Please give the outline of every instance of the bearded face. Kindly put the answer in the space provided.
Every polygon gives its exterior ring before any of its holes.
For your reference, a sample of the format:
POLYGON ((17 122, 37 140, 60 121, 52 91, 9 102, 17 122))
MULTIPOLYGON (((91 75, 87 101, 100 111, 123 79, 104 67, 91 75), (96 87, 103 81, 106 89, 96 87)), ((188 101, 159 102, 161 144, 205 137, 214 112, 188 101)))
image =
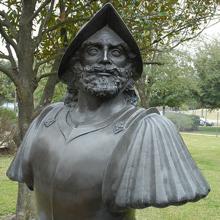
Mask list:
POLYGON ((110 98, 115 96, 125 89, 131 77, 132 73, 130 64, 125 67, 121 68, 111 64, 105 65, 96 64, 91 66, 92 65, 88 65, 84 66, 79 62, 74 65, 74 74, 76 74, 78 79, 78 83, 79 89, 81 89, 86 92, 92 95, 99 97, 103 97, 110 98))
POLYGON ((84 41, 77 53, 72 57, 71 66, 72 66, 71 70, 75 86, 74 87, 87 93, 94 96, 104 98, 109 98, 114 97, 124 90, 131 80, 132 78, 132 68, 133 64, 132 59, 131 52, 127 44, 111 29, 107 25, 101 29, 84 41))

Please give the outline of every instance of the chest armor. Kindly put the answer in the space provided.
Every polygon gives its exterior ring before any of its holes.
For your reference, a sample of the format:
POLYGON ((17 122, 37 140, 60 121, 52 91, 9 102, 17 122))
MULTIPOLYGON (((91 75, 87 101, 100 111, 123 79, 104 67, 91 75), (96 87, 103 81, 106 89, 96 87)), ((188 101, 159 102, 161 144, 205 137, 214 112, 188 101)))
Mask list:
MULTIPOLYGON (((34 176, 34 189, 36 196, 38 208, 38 212, 42 214, 41 219, 53 213, 53 216, 63 216, 62 210, 66 212, 67 210, 75 216, 80 215, 88 209, 92 211, 99 209, 102 202, 102 187, 103 175, 113 151, 117 145, 124 132, 124 123, 129 112, 133 112, 131 108, 126 108, 119 112, 115 115, 105 120, 104 122, 81 126, 74 128, 68 120, 68 112, 66 108, 62 110, 52 118, 45 118, 40 125, 37 133, 33 141, 32 151, 31 149, 30 159, 34 176)), ((72 219, 71 214, 69 219, 72 219)))

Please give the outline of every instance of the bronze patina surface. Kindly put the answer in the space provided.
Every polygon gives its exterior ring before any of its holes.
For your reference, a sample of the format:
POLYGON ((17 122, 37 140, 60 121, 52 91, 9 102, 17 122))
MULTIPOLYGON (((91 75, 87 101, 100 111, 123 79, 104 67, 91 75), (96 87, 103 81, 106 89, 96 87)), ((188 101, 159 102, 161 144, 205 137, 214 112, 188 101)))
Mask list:
POLYGON ((59 77, 68 87, 68 94, 64 102, 52 104, 45 108, 42 112, 32 123, 7 173, 8 177, 16 181, 25 183, 36 195, 37 212, 39 220, 135 220, 134 209, 145 208, 150 206, 159 207, 165 207, 171 205, 179 205, 192 201, 196 201, 206 196, 210 190, 206 181, 196 166, 175 126, 168 119, 159 115, 157 110, 153 108, 147 110, 136 106, 137 98, 134 88, 134 83, 140 76, 142 72, 142 59, 137 45, 126 26, 111 4, 106 4, 79 32, 67 50, 61 62, 59 70, 59 77))

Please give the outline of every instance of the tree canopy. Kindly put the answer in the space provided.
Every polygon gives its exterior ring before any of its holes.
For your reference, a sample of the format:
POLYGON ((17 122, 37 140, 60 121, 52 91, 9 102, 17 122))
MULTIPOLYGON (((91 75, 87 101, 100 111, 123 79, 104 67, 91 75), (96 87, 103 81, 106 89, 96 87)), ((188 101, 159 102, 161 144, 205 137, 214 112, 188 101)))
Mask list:
MULTIPOLYGON (((55 76, 58 67, 59 61, 65 48, 83 24, 104 4, 110 1, 100 0, 93 1, 89 0, 65 1, 46 0, 42 1, 38 0, 1 0, 0 6, 3 10, 0 11, 0 35, 7 52, 0 51, 0 58, 9 60, 11 64, 11 68, 6 69, 0 64, 0 70, 9 76, 18 88, 19 87, 21 78, 25 75, 28 80, 32 82, 31 87, 31 92, 33 93, 42 79, 46 77, 49 81, 45 85, 39 105, 43 106, 49 103, 52 99, 55 86, 58 80, 55 76), (47 72, 41 71, 41 67, 46 63, 51 65, 47 72), (24 64, 29 71, 22 71, 22 76, 19 76, 24 64), (26 58, 28 65, 18 61, 26 58), (25 58, 26 52, 33 55, 25 58)), ((129 27, 138 43, 141 50, 145 64, 156 64, 159 62, 156 54, 175 47, 181 43, 197 36, 214 16, 217 6, 217 0, 201 1, 188 0, 180 1, 176 0, 156 1, 128 0, 130 1, 113 0, 112 3, 117 9, 129 27)), ((146 77, 144 74, 142 81, 146 83, 146 77)))
POLYGON ((210 43, 202 43, 204 44, 199 47, 194 61, 195 67, 196 70, 199 78, 199 87, 200 89, 198 94, 198 98, 201 105, 203 107, 214 109, 215 108, 220 108, 220 41, 216 39, 217 40, 214 40, 210 43))
POLYGON ((177 50, 173 51, 163 55, 161 59, 164 63, 164 65, 158 66, 154 66, 151 68, 146 70, 149 77, 155 81, 152 84, 151 90, 150 101, 150 106, 160 106, 179 107, 188 101, 193 98, 193 94, 197 91, 197 78, 194 72, 193 64, 191 59, 189 55, 185 52, 177 50))
MULTIPOLYGON (((9 78, 4 74, 0 72, 0 104, 4 104, 6 102, 15 102, 15 88, 10 78, 9 78)), ((9 63, 2 60, 0 60, 0 62, 6 69, 8 65, 10 65, 9 63)))

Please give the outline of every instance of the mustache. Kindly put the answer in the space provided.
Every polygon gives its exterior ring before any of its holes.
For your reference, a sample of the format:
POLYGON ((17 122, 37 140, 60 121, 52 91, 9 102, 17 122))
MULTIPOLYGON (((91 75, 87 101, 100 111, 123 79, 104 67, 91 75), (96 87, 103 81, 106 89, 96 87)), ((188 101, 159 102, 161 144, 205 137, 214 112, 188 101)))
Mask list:
POLYGON ((108 73, 112 75, 118 75, 125 69, 123 68, 119 68, 113 65, 104 65, 106 66, 100 65, 95 65, 91 66, 86 66, 84 67, 84 71, 86 71, 88 73, 97 73, 101 72, 108 73))

